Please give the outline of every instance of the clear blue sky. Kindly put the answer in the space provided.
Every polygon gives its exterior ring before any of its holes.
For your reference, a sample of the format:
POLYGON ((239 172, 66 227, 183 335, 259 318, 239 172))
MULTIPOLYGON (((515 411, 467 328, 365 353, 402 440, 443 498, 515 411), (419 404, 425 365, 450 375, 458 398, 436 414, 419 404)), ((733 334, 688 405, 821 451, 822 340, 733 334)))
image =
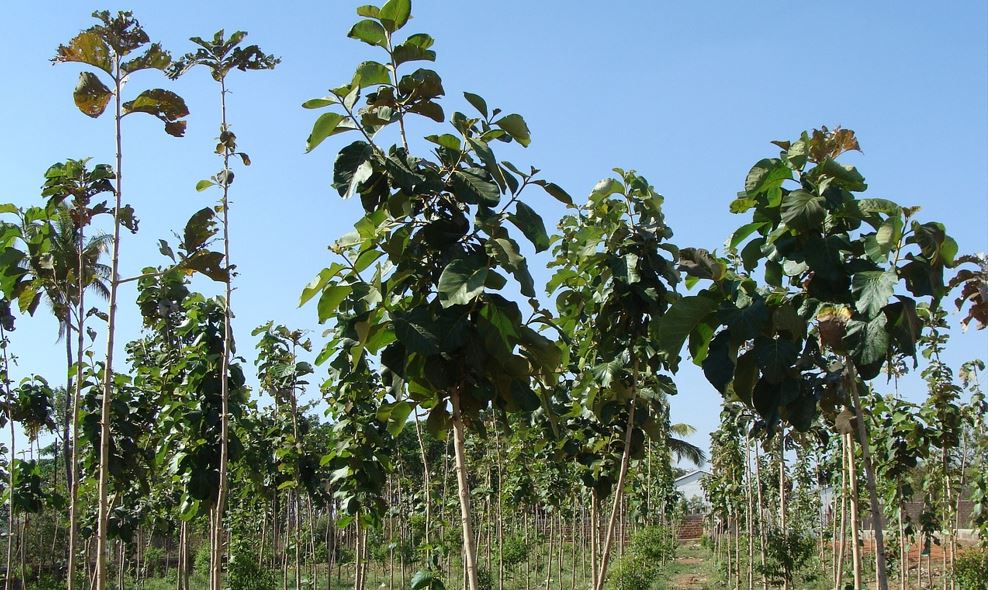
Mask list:
MULTIPOLYGON (((446 111, 465 108, 461 90, 479 93, 490 103, 524 115, 533 133, 532 147, 500 154, 519 165, 533 164, 579 199, 614 166, 638 169, 666 196, 667 216, 678 244, 716 248, 743 219, 727 209, 752 163, 777 151, 768 141, 795 137, 806 128, 841 125, 857 130, 864 153, 851 158, 870 182, 869 195, 923 206, 923 218, 944 221, 964 252, 988 250, 988 5, 980 0, 946 3, 894 2, 606 2, 454 2, 416 0, 407 31, 432 33, 447 94, 446 111)), ((300 289, 331 259, 325 247, 358 219, 357 203, 341 201, 329 185, 335 151, 351 138, 330 139, 311 155, 302 153, 315 114, 298 105, 350 79, 355 64, 380 57, 369 46, 346 38, 357 2, 136 2, 125 4, 49 1, 7 3, 0 38, 0 63, 3 71, 0 202, 37 203, 43 171, 54 161, 91 156, 98 162, 113 161, 112 119, 90 120, 75 109, 71 97, 80 67, 48 64, 57 46, 91 24, 89 13, 96 8, 133 9, 152 37, 176 54, 189 50, 188 36, 208 36, 220 28, 249 30, 249 40, 284 59, 276 71, 230 75, 230 122, 255 165, 239 173, 233 189, 233 257, 240 271, 234 305, 241 353, 253 361, 252 328, 269 319, 310 330, 322 342, 313 307, 295 309, 300 289)), ((212 157, 219 101, 209 75, 199 70, 172 84, 153 72, 137 74, 125 94, 160 85, 184 95, 192 111, 185 139, 166 137, 154 118, 125 119, 125 193, 142 220, 140 234, 126 237, 122 266, 125 275, 161 261, 156 242, 181 228, 191 213, 213 201, 215 194, 194 192, 195 182, 216 172, 218 160, 212 157)), ((36 371, 61 384, 65 353, 44 310, 20 321, 12 343, 20 363, 14 378, 36 371)), ((718 422, 719 397, 693 366, 686 362, 672 419, 696 425, 700 445, 718 422)), ((987 334, 957 332, 948 357, 953 364, 988 353, 987 334)), ((139 325, 132 284, 122 291, 122 342, 136 336, 139 325)), ((562 211, 549 197, 531 195, 551 228, 562 211)), ((545 282, 544 257, 531 260, 537 282, 545 282)), ((418 136, 438 132, 419 121, 409 131, 418 136)), ((919 400, 922 387, 909 380, 906 394, 919 400)), ((219 284, 198 283, 204 293, 220 293, 219 284)))

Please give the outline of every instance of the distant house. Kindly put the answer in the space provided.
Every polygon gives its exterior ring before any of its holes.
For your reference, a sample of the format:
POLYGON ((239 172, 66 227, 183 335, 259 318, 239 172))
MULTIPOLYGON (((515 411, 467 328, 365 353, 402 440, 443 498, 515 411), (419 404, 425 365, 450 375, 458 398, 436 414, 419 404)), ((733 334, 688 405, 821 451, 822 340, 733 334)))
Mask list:
POLYGON ((676 491, 681 494, 688 503, 694 503, 699 502, 706 503, 704 491, 701 485, 702 480, 711 474, 702 470, 696 470, 679 477, 674 482, 674 486, 676 491))

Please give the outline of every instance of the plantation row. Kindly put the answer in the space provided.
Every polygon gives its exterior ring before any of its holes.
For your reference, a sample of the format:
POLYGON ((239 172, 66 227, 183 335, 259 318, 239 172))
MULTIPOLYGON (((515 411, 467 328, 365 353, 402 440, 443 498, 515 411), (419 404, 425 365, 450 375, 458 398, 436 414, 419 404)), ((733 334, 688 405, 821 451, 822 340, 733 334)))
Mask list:
POLYGON ((526 120, 464 92, 472 112, 446 114, 440 74, 414 63, 436 61, 432 36, 401 33, 411 17, 409 0, 390 0, 382 6, 361 6, 349 36, 374 48, 379 60, 361 62, 348 82, 301 106, 318 111, 306 151, 346 132, 352 139, 336 155, 331 182, 342 198, 357 197, 363 214, 330 248, 334 259, 301 291, 300 306, 312 302, 328 342, 316 351, 305 331, 268 322, 251 332, 257 359, 251 370, 235 352, 232 328, 236 250, 229 212, 236 168, 251 165, 226 119, 231 73, 275 69, 280 60, 245 42, 244 32, 193 39, 194 50, 175 60, 127 13, 94 12, 96 23, 56 49, 54 62, 82 65, 74 102, 87 117, 114 119, 114 164, 69 158, 48 168, 37 204, 1 206, 3 258, 0 268, 3 412, 10 434, 5 466, 7 524, 6 587, 238 589, 410 586, 412 590, 609 587, 645 590, 673 571, 687 513, 705 513, 704 553, 716 562, 717 583, 743 587, 912 587, 975 588, 988 570, 988 553, 963 546, 988 541, 987 405, 977 378, 985 363, 975 358, 955 373, 940 359, 949 339, 948 307, 956 307, 981 329, 988 321, 988 260, 963 254, 943 225, 887 199, 863 198, 864 177, 839 157, 860 147, 852 130, 821 128, 782 142, 752 167, 729 211, 744 218, 722 250, 677 244, 662 212, 663 197, 636 171, 616 169, 579 204, 558 185, 494 155, 499 143, 530 144, 526 120), (152 69, 174 79, 195 67, 209 70, 219 96, 218 172, 195 187, 217 193, 216 204, 193 213, 174 244, 157 240, 164 262, 135 271, 121 268, 121 233, 138 231, 136 212, 125 200, 123 143, 130 114, 160 118, 166 133, 181 138, 189 109, 180 96, 160 87, 135 92, 130 75, 152 69), (696 364, 725 401, 713 440, 705 502, 688 501, 675 489, 673 459, 702 465, 705 453, 682 440, 691 427, 670 422, 669 397, 677 393, 674 376, 686 359, 696 364), (65 341, 67 380, 16 374, 17 330, 41 309, 53 313, 65 341), (135 282, 143 329, 138 340, 116 342, 120 286, 135 282), (918 406, 898 398, 898 377, 920 367, 930 395, 918 406), (530 201, 541 190, 568 207, 553 236, 530 201), (549 251, 552 278, 537 286, 525 257, 549 251), (328 418, 320 421, 303 397, 315 380, 328 418), (217 283, 216 296, 192 291, 196 274, 217 283), (420 136, 432 151, 413 156, 409 138, 420 136), (914 499, 923 501, 918 520, 905 511, 914 499), (247 387, 246 371, 255 370, 260 392, 247 387), (18 459, 18 431, 30 442, 18 459), (55 433, 52 446, 40 447, 43 432, 55 433), (937 556, 918 557, 933 542, 937 556))

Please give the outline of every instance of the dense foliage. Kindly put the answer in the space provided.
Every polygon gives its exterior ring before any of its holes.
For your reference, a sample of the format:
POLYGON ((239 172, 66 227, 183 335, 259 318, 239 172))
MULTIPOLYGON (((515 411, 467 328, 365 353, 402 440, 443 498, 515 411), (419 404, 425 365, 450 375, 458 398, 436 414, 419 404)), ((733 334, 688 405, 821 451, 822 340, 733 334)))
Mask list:
POLYGON ((919 207, 864 196, 865 177, 841 157, 860 148, 853 130, 820 128, 774 144, 777 153, 754 164, 727 210, 748 216, 720 251, 675 243, 656 188, 635 171, 616 168, 580 203, 536 170, 503 160, 503 150, 528 147, 534 138, 524 118, 465 91, 466 113, 449 108, 430 34, 408 33, 410 0, 390 0, 360 7, 349 35, 376 53, 341 84, 301 106, 319 112, 305 145, 308 153, 349 133, 333 160, 331 182, 339 196, 360 201, 352 232, 334 239, 316 277, 300 291, 322 335, 269 321, 254 329, 256 391, 234 334, 231 196, 235 165, 251 165, 226 117, 230 73, 273 69, 281 62, 235 33, 192 38, 193 49, 175 62, 129 12, 94 12, 97 23, 57 48, 54 62, 84 65, 72 98, 83 115, 113 117, 115 163, 65 158, 45 171, 37 201, 0 207, 0 424, 10 429, 3 457, 7 587, 167 587, 253 590, 385 586, 416 590, 605 587, 647 590, 672 566, 691 525, 701 526, 722 582, 736 587, 871 584, 886 590, 894 577, 977 589, 985 552, 963 547, 962 528, 988 539, 988 408, 979 380, 985 360, 975 359, 954 370, 943 358, 951 334, 950 301, 980 330, 988 321, 988 281, 984 256, 964 255, 941 223, 922 218, 919 207), (150 69, 177 79, 200 65, 219 90, 218 172, 193 188, 218 192, 217 202, 194 211, 173 241, 155 240, 162 258, 129 277, 121 270, 121 233, 138 231, 137 211, 123 200, 123 120, 134 113, 151 114, 173 138, 184 136, 189 107, 171 90, 154 88, 123 100, 132 75, 150 69), (670 400, 686 353, 723 397, 702 499, 678 492, 676 462, 704 465, 705 452, 683 440, 692 427, 670 422, 670 400), (66 380, 20 373, 16 327, 38 313, 51 313, 65 342, 66 380), (121 347, 115 340, 121 284, 135 285, 142 332, 121 347), (929 393, 920 404, 900 399, 897 380, 917 370, 929 393), (552 236, 535 203, 546 194, 567 208, 552 236), (551 256, 546 304, 528 263, 543 252, 551 256))

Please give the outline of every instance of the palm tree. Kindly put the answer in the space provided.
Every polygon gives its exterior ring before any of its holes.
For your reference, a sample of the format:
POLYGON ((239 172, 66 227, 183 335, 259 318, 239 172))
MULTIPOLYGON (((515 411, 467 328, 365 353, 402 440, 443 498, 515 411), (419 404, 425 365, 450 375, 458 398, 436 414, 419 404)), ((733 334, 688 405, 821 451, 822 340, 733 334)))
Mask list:
POLYGON ((682 438, 694 434, 696 431, 695 427, 685 423, 675 423, 670 425, 668 433, 667 444, 670 453, 676 458, 677 462, 685 460, 693 464, 697 467, 701 467, 706 461, 706 454, 701 448, 688 442, 682 438))
MULTIPOLYGON (((78 317, 79 285, 106 301, 109 294, 107 282, 110 276, 110 267, 99 261, 107 253, 112 242, 110 234, 100 233, 80 241, 81 233, 74 220, 70 208, 60 204, 47 218, 23 224, 22 230, 26 238, 39 232, 46 232, 49 249, 41 255, 30 255, 24 259, 24 264, 36 283, 36 291, 43 296, 58 324, 58 340, 64 339, 66 352, 67 372, 66 392, 74 391, 71 369, 74 361, 71 333, 81 331, 85 318, 78 317), (82 281, 78 280, 80 266, 84 269, 82 281)), ((72 487, 71 449, 69 443, 69 429, 73 414, 73 405, 68 396, 64 408, 61 436, 68 489, 72 487)))

